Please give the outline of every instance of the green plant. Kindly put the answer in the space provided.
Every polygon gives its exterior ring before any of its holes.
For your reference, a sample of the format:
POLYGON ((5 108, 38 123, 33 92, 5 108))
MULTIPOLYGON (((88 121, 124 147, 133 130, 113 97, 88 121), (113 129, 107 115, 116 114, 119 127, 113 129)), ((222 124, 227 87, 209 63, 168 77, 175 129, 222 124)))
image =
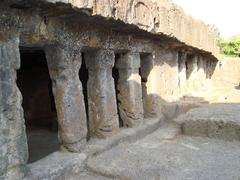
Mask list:
POLYGON ((229 56, 235 56, 240 57, 240 40, 236 40, 228 41, 220 40, 219 45, 220 45, 220 49, 221 53, 229 56))

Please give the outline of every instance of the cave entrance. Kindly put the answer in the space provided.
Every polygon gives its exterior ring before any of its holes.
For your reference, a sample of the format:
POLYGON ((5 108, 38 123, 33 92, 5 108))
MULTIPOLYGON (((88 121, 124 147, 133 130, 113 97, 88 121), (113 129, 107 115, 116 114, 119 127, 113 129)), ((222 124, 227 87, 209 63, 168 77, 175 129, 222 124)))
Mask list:
POLYGON ((34 162, 46 156, 55 151, 59 150, 60 146, 57 135, 58 130, 57 123, 57 116, 52 89, 51 80, 49 75, 47 63, 44 51, 40 49, 30 48, 20 48, 21 62, 21 68, 17 72, 17 84, 22 94, 23 98, 22 107, 23 105, 27 137, 28 142, 28 146, 29 156, 28 163, 34 162))
POLYGON ((84 99, 85 108, 87 121, 87 127, 88 131, 87 136, 87 140, 91 139, 90 138, 90 132, 89 115, 88 98, 88 89, 87 85, 89 77, 89 75, 88 70, 86 66, 85 57, 84 53, 82 53, 82 62, 81 67, 79 73, 79 78, 82 84, 82 87, 84 99))

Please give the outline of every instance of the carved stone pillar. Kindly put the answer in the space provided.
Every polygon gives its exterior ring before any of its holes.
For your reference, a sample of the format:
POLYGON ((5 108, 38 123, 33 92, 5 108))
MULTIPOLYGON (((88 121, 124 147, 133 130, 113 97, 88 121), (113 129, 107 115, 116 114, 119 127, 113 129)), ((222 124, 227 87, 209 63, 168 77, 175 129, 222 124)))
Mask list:
POLYGON ((144 116, 146 117, 155 118, 160 116, 161 114, 161 103, 162 105, 161 99, 159 95, 159 81, 160 77, 159 68, 158 69, 156 64, 155 66, 155 55, 151 54, 145 54, 141 56, 141 68, 142 86, 143 106, 144 112, 144 116))
MULTIPOLYGON (((16 70, 20 68, 19 37, 9 37, 9 39, 2 42, 0 38, 0 179, 16 179, 16 177, 20 179, 24 176, 23 166, 27 163, 28 153, 27 143, 25 131, 25 127, 23 111, 21 104, 22 104, 22 97, 20 92, 16 84, 16 70)), ((6 34, 1 35, 0 31, 0 37, 8 37, 6 34)))
POLYGON ((135 53, 131 52, 130 53, 122 54, 118 60, 116 64, 119 74, 118 85, 117 83, 119 106, 118 105, 120 117, 122 119, 123 123, 124 126, 128 127, 132 127, 138 125, 141 121, 142 123, 143 115, 143 108, 142 95, 141 78, 139 74, 140 62, 140 57, 139 53, 135 53))
POLYGON ((107 50, 97 50, 95 51, 89 52, 85 54, 86 65, 89 71, 88 92, 89 117, 90 129, 90 136, 95 136, 101 138, 105 138, 112 135, 118 131, 119 127, 119 121, 117 111, 117 107, 115 94, 114 81, 112 75, 112 68, 114 64, 114 58, 115 56, 113 51, 107 50))
POLYGON ((52 82, 53 93, 54 95, 57 112, 59 128, 59 137, 63 147, 72 152, 77 152, 81 151, 82 146, 84 146, 86 142, 87 130, 87 124, 83 93, 82 92, 82 85, 79 79, 79 70, 81 66, 81 54, 80 50, 74 50, 70 48, 63 47, 57 46, 51 46, 46 49, 46 54, 50 75, 52 82))

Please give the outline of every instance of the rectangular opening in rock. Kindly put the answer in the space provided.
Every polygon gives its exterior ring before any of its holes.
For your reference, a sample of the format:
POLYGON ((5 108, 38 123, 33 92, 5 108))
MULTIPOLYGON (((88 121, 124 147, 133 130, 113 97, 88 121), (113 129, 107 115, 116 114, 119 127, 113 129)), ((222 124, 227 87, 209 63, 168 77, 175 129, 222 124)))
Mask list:
POLYGON ((25 120, 28 143, 29 156, 28 163, 31 163, 40 159, 48 155, 53 152, 57 151, 60 147, 57 134, 58 130, 57 123, 57 116, 53 93, 52 92, 52 85, 51 80, 49 75, 47 63, 44 51, 40 49, 36 48, 28 48, 20 47, 21 63, 21 68, 17 72, 17 84, 22 94, 23 98, 22 106, 24 110, 24 116, 25 120))

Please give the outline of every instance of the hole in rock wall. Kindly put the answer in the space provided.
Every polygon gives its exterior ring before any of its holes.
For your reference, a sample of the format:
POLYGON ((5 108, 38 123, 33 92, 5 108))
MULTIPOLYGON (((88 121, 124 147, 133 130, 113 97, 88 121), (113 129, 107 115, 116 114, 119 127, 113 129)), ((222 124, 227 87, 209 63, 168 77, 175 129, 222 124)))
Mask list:
POLYGON ((122 127, 123 127, 123 122, 120 116, 119 109, 120 104, 121 102, 118 97, 119 92, 120 93, 118 89, 119 77, 119 71, 117 67, 116 66, 117 62, 120 57, 120 54, 115 54, 115 64, 113 68, 112 69, 112 76, 114 80, 115 90, 116 96, 117 108, 119 119, 119 126, 122 127))
POLYGON ((17 84, 22 94, 23 98, 22 106, 23 106, 26 129, 28 143, 29 157, 28 162, 30 163, 38 160, 44 157, 53 152, 57 151, 60 147, 57 135, 58 130, 56 109, 54 101, 54 97, 52 91, 52 85, 49 74, 46 60, 44 51, 39 49, 27 48, 20 48, 21 62, 21 68, 17 72, 17 84))
POLYGON ((87 139, 88 140, 90 139, 89 130, 89 114, 88 101, 88 97, 87 84, 89 77, 88 70, 86 66, 85 58, 84 57, 84 53, 82 53, 82 63, 79 73, 79 77, 82 84, 83 93, 84 97, 84 101, 86 113, 87 119, 87 126, 88 130, 87 139))

